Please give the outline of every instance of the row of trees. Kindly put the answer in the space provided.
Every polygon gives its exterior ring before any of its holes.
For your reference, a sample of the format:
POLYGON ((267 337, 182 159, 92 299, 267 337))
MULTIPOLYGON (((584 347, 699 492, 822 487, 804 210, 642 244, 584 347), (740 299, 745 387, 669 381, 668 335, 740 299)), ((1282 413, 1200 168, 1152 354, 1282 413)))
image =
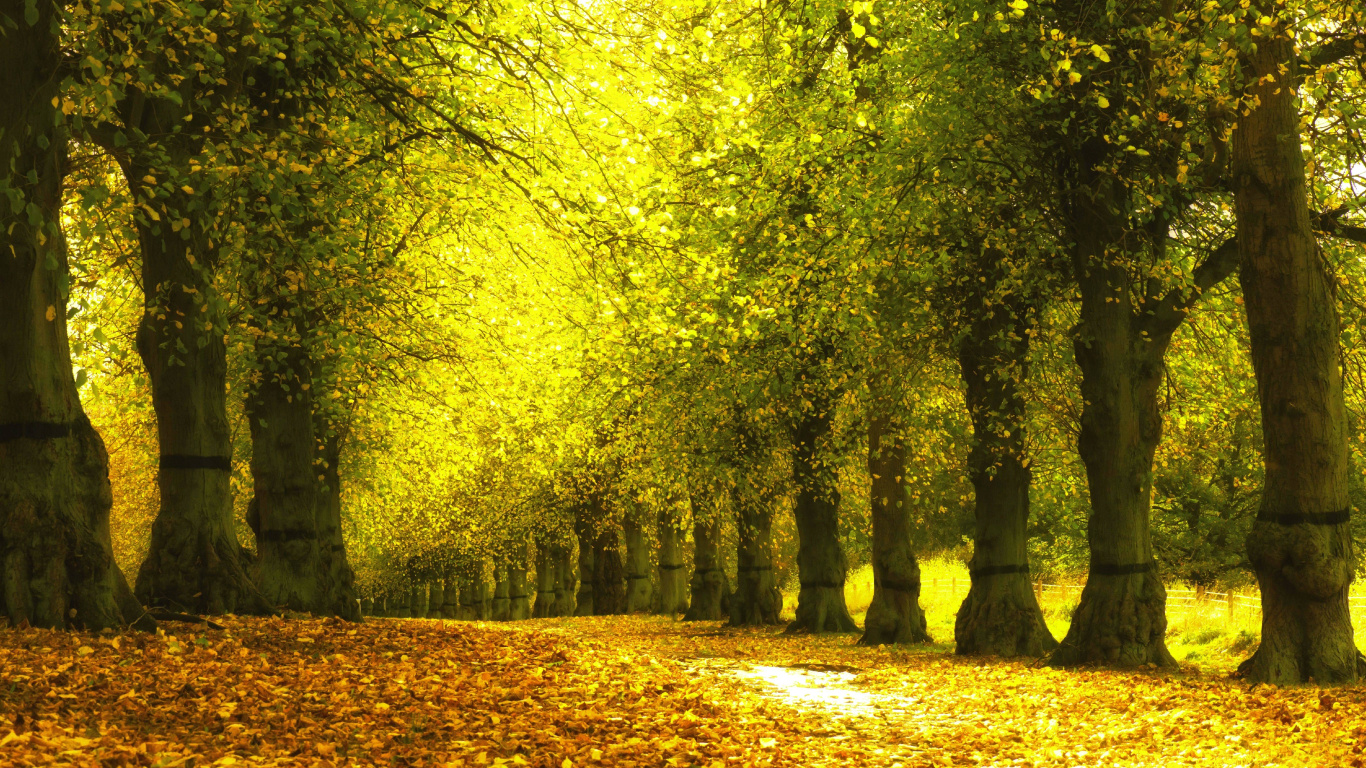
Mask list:
POLYGON ((1263 641, 1244 673, 1272 683, 1352 681, 1360 673, 1346 596, 1355 568, 1352 507, 1361 392, 1343 386, 1362 349, 1357 319, 1364 23, 1359 10, 1321 2, 1077 4, 673 3, 494 3, 458 8, 384 2, 201 7, 193 4, 11 2, 4 7, 6 197, 0 284, 0 482, 6 611, 13 622, 103 628, 143 617, 143 606, 209 613, 296 610, 356 617, 355 582, 373 597, 433 581, 479 584, 489 559, 505 563, 508 605, 566 614, 577 569, 574 612, 643 606, 644 530, 657 531, 660 564, 681 565, 691 517, 694 613, 745 624, 776 623, 787 508, 799 590, 793 632, 854 631, 843 597, 852 501, 867 492, 868 548, 876 580, 866 642, 923 640, 917 554, 970 538, 973 585, 955 629, 962 652, 1050 656, 1055 663, 1170 664, 1154 525, 1185 525, 1191 574, 1251 566, 1265 599, 1263 641), (99 418, 147 404, 153 417, 118 438, 156 455, 156 520, 120 556, 138 564, 129 589, 111 545, 109 458, 81 402, 101 385, 99 418), (1050 637, 1028 581, 1040 557, 1085 568, 1088 582, 1066 638, 1050 637), (720 516, 734 519, 736 584, 721 569, 720 516), (1183 426, 1182 401, 1208 423, 1213 407, 1237 417, 1200 430, 1183 426))

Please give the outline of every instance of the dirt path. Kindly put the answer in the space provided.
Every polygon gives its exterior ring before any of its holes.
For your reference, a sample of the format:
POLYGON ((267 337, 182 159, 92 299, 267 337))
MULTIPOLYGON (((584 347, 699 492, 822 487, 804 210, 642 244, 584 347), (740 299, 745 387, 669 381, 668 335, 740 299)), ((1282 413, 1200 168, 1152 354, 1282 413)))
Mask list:
POLYGON ((1280 689, 1249 686, 1195 670, 1161 671, 1056 670, 1031 663, 957 658, 941 650, 864 649, 853 645, 853 638, 790 638, 773 631, 728 631, 716 625, 697 626, 646 619, 588 619, 563 629, 583 637, 605 638, 674 660, 693 674, 713 679, 738 701, 750 696, 791 710, 811 744, 824 743, 831 754, 872 765, 1077 766, 1362 766, 1366 741, 1366 689, 1280 689))

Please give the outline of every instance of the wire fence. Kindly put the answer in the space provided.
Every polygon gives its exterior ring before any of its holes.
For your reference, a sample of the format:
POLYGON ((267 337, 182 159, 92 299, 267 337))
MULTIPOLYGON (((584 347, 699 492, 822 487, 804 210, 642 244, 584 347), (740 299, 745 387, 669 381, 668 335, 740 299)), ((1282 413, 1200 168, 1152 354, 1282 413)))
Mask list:
MULTIPOLYGON (((1261 595, 1256 588, 1225 591, 1216 591, 1201 587, 1191 588, 1173 585, 1166 588, 1167 599, 1166 608, 1169 615, 1193 612, 1209 614, 1223 613, 1229 619, 1261 615, 1261 595)), ((1066 584, 1053 584, 1035 580, 1034 590, 1041 605, 1065 605, 1079 600, 1084 585, 1080 583, 1066 584)), ((957 600, 966 597, 970 586, 969 578, 933 578, 925 585, 935 597, 957 600)), ((1366 593, 1349 595, 1350 610, 1355 620, 1366 620, 1366 593)))

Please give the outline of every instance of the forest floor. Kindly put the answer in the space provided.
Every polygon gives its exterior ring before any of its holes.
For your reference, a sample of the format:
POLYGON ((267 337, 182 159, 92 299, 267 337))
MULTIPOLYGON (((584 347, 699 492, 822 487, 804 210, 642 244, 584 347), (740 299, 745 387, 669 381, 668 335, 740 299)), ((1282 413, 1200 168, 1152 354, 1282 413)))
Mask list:
POLYGON ((1366 687, 1327 690, 1251 687, 1191 666, 1172 671, 1058 671, 1030 663, 957 658, 936 648, 871 649, 854 646, 855 636, 785 637, 775 629, 732 631, 713 623, 688 624, 655 617, 611 617, 492 624, 379 618, 356 626, 332 620, 229 619, 223 629, 168 623, 161 634, 90 635, 23 629, 0 631, 0 765, 306 765, 757 766, 1362 766, 1366 739, 1366 687))

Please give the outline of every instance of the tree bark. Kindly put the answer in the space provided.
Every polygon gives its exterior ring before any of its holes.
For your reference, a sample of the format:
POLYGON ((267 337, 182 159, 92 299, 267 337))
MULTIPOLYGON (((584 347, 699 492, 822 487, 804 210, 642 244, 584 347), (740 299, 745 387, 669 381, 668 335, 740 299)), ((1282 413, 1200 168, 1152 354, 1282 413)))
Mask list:
POLYGON ((1115 252, 1125 240, 1124 192, 1118 179, 1105 178, 1093 168, 1101 163, 1106 149, 1094 138, 1077 162, 1083 189, 1074 196, 1074 276, 1081 293, 1081 319, 1074 331, 1074 352, 1081 371, 1081 392, 1084 402, 1078 448, 1086 468, 1091 505, 1088 536, 1091 557, 1088 578, 1067 635, 1049 661, 1056 665, 1100 663, 1134 666, 1146 664, 1175 665, 1165 645, 1165 591, 1155 567, 1150 530, 1152 459, 1163 428, 1157 403, 1165 350, 1178 321, 1165 328, 1151 327, 1133 307, 1131 277, 1115 252))
POLYGON ((782 596, 777 584, 773 564, 772 520, 773 504, 769 495, 757 487, 743 475, 734 494, 737 523, 737 567, 736 588, 729 600, 729 626, 754 626, 775 625, 781 623, 782 596))
POLYGON ((1351 504, 1348 493, 1351 468, 1340 358, 1340 328, 1334 284, 1313 231, 1300 135, 1300 112, 1295 101, 1297 60, 1292 32, 1278 20, 1282 10, 1263 0, 1259 12, 1278 21, 1262 28, 1255 52, 1244 54, 1242 65, 1254 107, 1240 118, 1233 136, 1233 178, 1241 273, 1263 427, 1265 479, 1259 512, 1247 539, 1247 551, 1261 588, 1263 621, 1260 646, 1238 671, 1249 680, 1280 685, 1307 683, 1352 684, 1366 671, 1366 662, 1355 647, 1348 592, 1356 565, 1349 525, 1351 504))
POLYGON ((648 533, 638 516, 640 510, 629 510, 624 522, 624 534, 627 557, 625 563, 626 579, 625 612, 630 613, 650 611, 653 592, 651 576, 652 568, 648 533))
MULTIPOLYGON (((355 576, 347 556, 341 516, 341 486, 339 468, 344 438, 331 428, 331 422, 316 412, 313 421, 317 452, 314 468, 320 478, 315 485, 317 500, 316 515, 319 547, 323 568, 322 580, 326 588, 322 613, 353 621, 360 619, 356 601, 355 576)), ((436 602, 432 613, 438 613, 442 602, 436 602)))
POLYGON ((443 618, 452 619, 458 618, 460 613, 460 586, 458 576, 449 573, 444 580, 443 601, 441 608, 441 614, 443 618))
POLYGON ((912 545, 910 512, 905 489, 905 446, 901 435, 889 429, 889 419, 875 414, 869 421, 868 466, 871 480, 872 564, 874 579, 874 594, 866 614, 864 632, 858 644, 870 645, 930 642, 925 615, 919 603, 921 589, 920 570, 912 545))
POLYGON ((491 620, 496 621, 508 621, 511 615, 510 596, 510 586, 507 563, 499 561, 495 563, 495 576, 491 612, 491 620))
POLYGON ((811 412, 801 415, 794 432, 793 472, 797 487, 797 497, 794 512, 799 538, 797 559, 800 582, 796 615, 786 633, 854 632, 858 630, 845 604, 844 589, 847 565, 839 538, 838 525, 840 495, 835 485, 833 471, 820 462, 817 443, 830 431, 830 416, 828 412, 811 412))
POLYGON ((727 618, 729 605, 729 589, 728 580, 720 559, 721 532, 719 515, 712 506, 699 500, 698 495, 694 493, 692 499, 694 522, 694 567, 691 585, 691 603, 684 617, 684 621, 714 621, 727 618))
POLYGON ((529 543, 514 547, 513 553, 508 563, 509 603, 509 620, 517 621, 531 618, 531 606, 527 574, 531 551, 529 543))
POLYGON ((688 610, 688 597, 684 557, 680 532, 677 526, 675 507, 671 504, 665 504, 659 511, 657 524, 659 548, 658 555, 660 601, 658 607, 660 615, 675 616, 688 610))
POLYGON ((1029 340, 1028 309, 1022 302, 997 301, 993 308, 974 290, 967 313, 975 319, 959 345, 959 362, 966 389, 966 402, 973 426, 973 443, 967 464, 975 492, 975 531, 970 590, 954 621, 957 654, 1042 657, 1059 646, 1048 629, 1030 581, 1026 547, 1031 473, 1025 461, 1025 403, 1019 389, 1026 376, 1029 340))
POLYGON ((72 370, 67 329, 67 251, 60 228, 61 188, 67 169, 67 138, 58 109, 61 59, 58 5, 40 0, 34 25, 25 20, 25 2, 2 0, 0 14, 19 26, 0 33, 0 188, 10 197, 0 208, 0 410, 0 605, 13 626, 22 622, 48 628, 115 629, 136 621, 143 630, 153 627, 113 559, 109 520, 112 501, 105 446, 83 412, 72 370))
POLYGON ((312 371, 301 349, 294 345, 283 351, 257 345, 262 370, 247 399, 247 413, 253 445, 251 465, 254 487, 251 515, 258 548, 258 579, 262 595, 275 607, 311 613, 322 613, 328 601, 324 562, 320 552, 317 522, 319 501, 314 471, 315 441, 311 398, 306 388, 312 383, 312 371))
POLYGON ((619 548, 619 535, 615 524, 605 524, 594 540, 593 601, 594 615, 618 615, 626 613, 626 572, 619 548))
POLYGON ((550 618, 558 615, 556 590, 558 571, 558 563, 552 546, 541 541, 537 548, 536 571, 536 596, 532 611, 532 618, 550 618))
POLYGON ((428 584, 429 603, 428 612, 428 616, 432 618, 442 618, 445 604, 445 586, 442 580, 434 580, 428 584))
POLYGON ((571 615, 578 616, 590 616, 595 614, 594 596, 596 575, 594 522, 589 511, 589 505, 584 504, 579 507, 575 522, 575 530, 578 546, 578 584, 575 596, 575 607, 571 615))
POLYGON ((575 579, 573 550, 569 546, 562 544, 557 544, 552 551, 555 556, 557 574, 556 585, 556 607, 555 616, 567 617, 575 615, 576 602, 574 585, 575 579))

